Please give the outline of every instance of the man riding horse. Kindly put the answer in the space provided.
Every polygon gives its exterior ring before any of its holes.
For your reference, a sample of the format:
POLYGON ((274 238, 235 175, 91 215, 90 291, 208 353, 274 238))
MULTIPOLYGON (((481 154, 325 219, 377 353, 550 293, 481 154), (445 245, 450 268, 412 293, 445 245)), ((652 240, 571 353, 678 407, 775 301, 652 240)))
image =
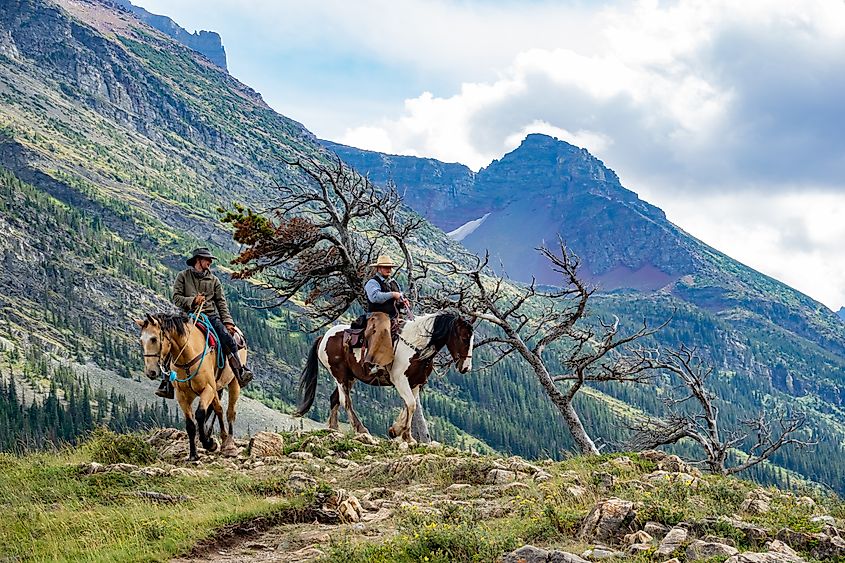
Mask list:
MULTIPOLYGON (((410 311, 409 303, 404 296, 398 283, 392 276, 393 269, 397 266, 388 255, 380 255, 375 263, 368 265, 375 269, 374 275, 366 282, 364 288, 367 300, 367 313, 361 316, 353 322, 352 328, 361 328, 368 327, 366 333, 373 333, 373 324, 385 318, 374 313, 383 313, 389 320, 391 330, 395 332, 396 324, 400 316, 410 311)), ((372 364, 369 369, 370 375, 376 375, 381 369, 385 369, 390 362, 386 361, 384 365, 372 364)))
MULTIPOLYGON (((173 303, 186 313, 192 313, 199 309, 207 316, 218 337, 224 352, 241 388, 245 387, 252 379, 253 375, 249 368, 241 364, 238 354, 238 347, 233 337, 237 330, 229 310, 220 280, 211 271, 212 262, 216 259, 207 248, 196 248, 186 263, 189 267, 178 274, 174 284, 172 299, 173 303)), ((174 398, 173 386, 166 376, 155 394, 167 398, 174 398)))

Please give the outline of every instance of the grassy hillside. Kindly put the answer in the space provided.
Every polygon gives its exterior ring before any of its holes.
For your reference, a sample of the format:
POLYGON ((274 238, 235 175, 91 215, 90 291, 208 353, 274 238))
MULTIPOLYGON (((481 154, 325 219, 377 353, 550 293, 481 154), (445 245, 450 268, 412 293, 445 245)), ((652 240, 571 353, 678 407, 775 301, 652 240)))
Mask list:
POLYGON ((702 476, 666 454, 611 455, 532 464, 517 458, 472 455, 452 448, 432 447, 401 451, 391 442, 362 443, 350 435, 325 432, 257 436, 259 445, 232 459, 203 455, 200 463, 184 466, 185 434, 166 429, 147 436, 100 433, 80 447, 60 453, 0 458, 0 553, 15 560, 90 561, 238 560, 405 561, 492 561, 526 544, 578 554, 597 545, 628 553, 631 540, 624 535, 645 528, 650 535, 637 538, 646 545, 625 561, 662 561, 660 532, 681 524, 688 535, 669 552, 689 562, 688 547, 701 537, 746 551, 766 551, 768 539, 790 537, 792 545, 811 561, 818 561, 825 545, 827 561, 845 560, 845 550, 830 546, 832 530, 842 525, 845 511, 840 500, 811 490, 797 492, 766 489, 739 479, 702 476), (609 535, 596 535, 585 522, 593 507, 612 498, 633 502, 629 518, 609 535))

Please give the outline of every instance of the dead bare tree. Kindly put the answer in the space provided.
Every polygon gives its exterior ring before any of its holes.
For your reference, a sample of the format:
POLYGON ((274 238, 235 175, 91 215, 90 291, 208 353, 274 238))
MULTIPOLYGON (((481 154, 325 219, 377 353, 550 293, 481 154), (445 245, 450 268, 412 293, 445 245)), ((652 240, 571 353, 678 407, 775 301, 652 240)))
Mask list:
POLYGON ((669 413, 663 418, 644 418, 635 423, 631 446, 635 449, 645 449, 676 443, 683 439, 690 439, 702 448, 705 457, 691 462, 705 466, 712 473, 727 475, 738 473, 769 459, 775 452, 788 445, 803 447, 816 443, 797 437, 807 421, 804 413, 779 410, 740 420, 739 427, 725 433, 724 438, 719 425, 719 409, 715 403, 716 397, 705 385, 714 372, 713 367, 705 364, 694 349, 681 345, 680 349, 644 356, 644 360, 654 369, 667 372, 678 381, 663 401, 669 413), (746 458, 734 465, 728 466, 731 454, 744 450, 746 458))
POLYGON ((269 298, 253 304, 261 308, 275 308, 304 293, 310 316, 321 321, 314 331, 338 319, 356 302, 366 307, 363 289, 368 266, 378 252, 399 249, 406 258, 402 268, 412 291, 423 273, 414 266, 406 241, 422 223, 422 218, 401 214, 402 199, 394 187, 379 188, 338 159, 327 164, 309 158, 286 162, 293 171, 289 183, 275 186, 279 196, 272 207, 257 212, 238 205, 224 214, 223 221, 234 226, 234 240, 242 245, 242 250, 232 263, 239 267, 233 277, 252 280, 268 290, 269 298))
MULTIPOLYGON (((304 294, 310 317, 319 320, 313 332, 337 320, 356 302, 365 310, 367 302, 363 290, 369 264, 378 253, 399 251, 403 257, 401 271, 407 279, 407 294, 416 297, 418 282, 427 275, 425 265, 415 262, 408 244, 425 221, 402 206, 402 198, 393 184, 383 187, 376 186, 336 158, 328 163, 307 159, 285 161, 292 171, 288 183, 276 186, 277 198, 272 207, 258 212, 236 205, 233 210, 226 211, 222 221, 234 226, 233 239, 242 245, 242 250, 232 263, 239 267, 233 277, 248 279, 267 290, 268 297, 251 304, 259 308, 275 308, 304 294)), ((412 428, 415 438, 420 441, 431 441, 422 411, 418 403, 412 428)))
POLYGON ((505 282, 502 277, 493 275, 487 268, 489 256, 476 260, 473 267, 464 269, 452 264, 440 264, 450 277, 449 281, 433 299, 452 306, 465 314, 489 323, 494 327, 492 334, 477 343, 476 347, 488 345, 494 347, 498 357, 495 363, 515 353, 527 363, 545 392, 563 418, 581 452, 597 455, 598 449, 586 430, 573 402, 579 391, 589 383, 610 381, 639 383, 648 381, 653 375, 645 352, 626 349, 633 343, 654 333, 662 327, 650 328, 644 323, 636 332, 622 336, 619 331, 619 318, 609 322, 601 320, 588 325, 588 302, 594 291, 578 275, 579 259, 560 241, 559 252, 543 247, 538 249, 561 277, 560 289, 541 291, 535 283, 520 287, 505 282), (560 365, 559 372, 548 366, 560 365))

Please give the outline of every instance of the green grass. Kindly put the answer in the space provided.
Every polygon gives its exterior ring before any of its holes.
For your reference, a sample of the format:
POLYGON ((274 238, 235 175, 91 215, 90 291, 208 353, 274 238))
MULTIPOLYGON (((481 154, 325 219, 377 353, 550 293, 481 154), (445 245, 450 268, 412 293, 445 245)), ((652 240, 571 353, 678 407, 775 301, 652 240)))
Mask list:
MULTIPOLYGON (((0 553, 13 560, 40 561, 163 561, 188 550, 198 541, 210 535, 219 527, 261 515, 270 515, 303 505, 308 497, 290 496, 282 502, 268 503, 258 480, 233 472, 217 471, 206 477, 137 477, 122 473, 80 474, 78 464, 92 460, 89 446, 57 454, 41 454, 22 457, 0 455, 0 553), (186 495, 192 499, 172 504, 155 503, 133 496, 137 491, 153 491, 177 496, 186 495)), ((273 488, 274 493, 285 491, 273 488)))

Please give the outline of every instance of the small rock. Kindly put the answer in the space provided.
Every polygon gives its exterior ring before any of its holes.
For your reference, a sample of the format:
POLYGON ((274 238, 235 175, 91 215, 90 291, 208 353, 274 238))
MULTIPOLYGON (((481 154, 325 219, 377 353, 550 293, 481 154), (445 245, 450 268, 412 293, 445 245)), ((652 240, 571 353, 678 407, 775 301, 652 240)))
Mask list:
POLYGON ((686 548, 686 561, 695 561, 717 557, 729 557, 738 553, 736 548, 721 543, 711 542, 707 542, 700 540, 695 540, 686 548))
POLYGON ((788 555, 795 557, 798 557, 798 553, 789 546, 780 540, 775 539, 767 543, 766 547, 769 552, 780 553, 788 555))
POLYGON ((534 473, 533 477, 536 482, 540 483, 548 481, 552 479, 552 475, 546 471, 540 470, 534 473))
POLYGON ((634 504, 630 501, 619 499, 614 497, 597 503, 583 522, 579 537, 583 540, 613 541, 628 532, 631 524, 636 519, 636 512, 634 508, 634 504))
POLYGON ((604 546, 595 546, 594 548, 586 550, 582 555, 583 558, 594 560, 603 560, 615 558, 621 558, 626 557, 624 553, 614 550, 604 546))
POLYGON ((464 483, 454 483, 456 484, 449 485, 446 489, 447 492, 459 492, 467 490, 472 488, 472 485, 464 483))
POLYGON ((536 474, 540 469, 536 466, 517 456, 515 456, 507 459, 507 469, 516 472, 524 473, 532 475, 536 474))
POLYGON ((648 522, 643 526, 643 531, 649 534, 654 538, 658 539, 662 539, 670 529, 666 526, 656 522, 648 522))
POLYGON ((293 490, 299 492, 315 488, 317 484, 317 481, 306 473, 298 471, 293 471, 288 477, 287 485, 293 490))
POLYGON ((281 435, 273 432, 262 431, 257 433, 251 438, 249 443, 250 457, 257 458, 272 456, 282 456, 284 453, 284 440, 281 435))
POLYGON ((516 480, 516 472, 500 469, 491 469, 487 475, 487 483, 500 485, 510 483, 516 480))
POLYGON ((652 536, 646 532, 641 530, 634 533, 625 535, 624 538, 624 543, 629 545, 638 544, 651 544, 653 540, 652 536))
POLYGON ((105 466, 99 463, 95 462, 89 463, 83 463, 78 466, 78 472, 82 474, 91 475, 91 474, 100 473, 105 471, 105 466))
POLYGON ((343 519, 348 522, 357 522, 361 520, 364 510, 357 498, 352 495, 350 495, 339 504, 337 510, 343 519))
POLYGON ((754 515, 760 515, 765 514, 771 511, 770 503, 763 499, 747 499, 740 505, 740 511, 754 515))
POLYGON ((677 526, 671 529, 662 540, 656 552, 657 557, 663 557, 672 555, 687 539, 688 535, 688 531, 684 528, 677 526))
POLYGON ((631 470, 635 468, 635 465, 629 456, 620 456, 610 460, 610 464, 618 468, 627 470, 631 470))
POLYGON ((725 563, 806 563, 803 558, 782 553, 772 552, 762 553, 747 552, 735 555, 725 560, 725 563))
POLYGON ((370 434, 366 433, 360 433, 355 436, 355 440, 364 444, 369 445, 374 445, 372 446, 378 445, 379 442, 377 438, 376 438, 370 434))
POLYGON ((287 456, 293 459, 304 460, 310 460, 314 458, 314 456, 312 453, 303 451, 294 451, 287 456))
POLYGON ((798 497, 795 501, 798 506, 809 508, 813 508, 816 506, 816 502, 810 497, 806 496, 801 496, 803 497, 798 497))
POLYGON ((811 522, 818 523, 822 523, 831 525, 835 525, 836 522, 834 517, 829 515, 823 515, 821 516, 816 516, 811 518, 811 522))
POLYGON ((503 486, 501 490, 503 493, 514 494, 525 491, 531 489, 527 484, 519 482, 512 482, 503 486))
POLYGON ((549 551, 530 545, 526 545, 505 555, 502 560, 502 563, 547 563, 549 556, 549 551))
POLYGON ((131 472, 130 474, 131 476, 154 477, 164 476, 169 474, 169 470, 162 467, 154 466, 149 467, 145 467, 131 472))
POLYGON ((587 489, 578 485, 574 485, 566 488, 565 490, 567 494, 575 499, 579 499, 588 493, 587 489))
POLYGON ((379 510, 379 506, 375 503, 369 500, 363 499, 360 502, 363 509, 369 512, 376 512, 379 510))
POLYGON ((181 476, 194 477, 207 476, 211 475, 211 472, 207 470, 198 470, 189 468, 179 467, 175 467, 170 469, 168 473, 171 476, 181 476))
POLYGON ((628 546, 627 553, 630 555, 635 556, 639 554, 648 552, 653 549, 653 545, 649 543, 635 543, 628 546))

